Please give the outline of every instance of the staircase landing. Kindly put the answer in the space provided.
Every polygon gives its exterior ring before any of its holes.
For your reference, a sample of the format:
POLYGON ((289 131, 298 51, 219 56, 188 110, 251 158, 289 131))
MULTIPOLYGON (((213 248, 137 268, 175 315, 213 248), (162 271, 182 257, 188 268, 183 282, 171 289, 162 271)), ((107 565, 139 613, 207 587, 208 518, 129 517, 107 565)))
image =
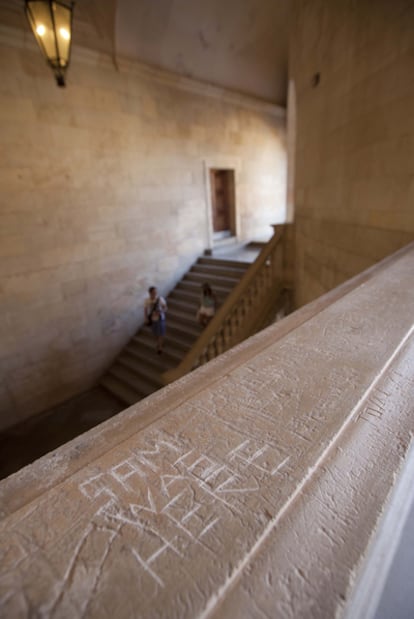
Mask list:
POLYGON ((212 254, 210 257, 219 259, 234 260, 242 262, 250 263, 254 262, 262 249, 266 243, 265 241, 252 241, 248 243, 236 243, 219 245, 213 249, 212 254))

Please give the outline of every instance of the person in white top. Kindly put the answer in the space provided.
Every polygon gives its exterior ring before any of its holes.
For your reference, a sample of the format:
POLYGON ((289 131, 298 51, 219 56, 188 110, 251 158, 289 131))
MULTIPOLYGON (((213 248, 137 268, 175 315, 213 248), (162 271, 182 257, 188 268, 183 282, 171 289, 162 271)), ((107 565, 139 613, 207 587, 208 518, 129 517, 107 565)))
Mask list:
POLYGON ((216 307, 216 297, 207 281, 202 286, 202 292, 200 300, 200 305, 197 311, 196 317, 199 323, 203 326, 207 326, 211 320, 215 313, 216 307))
POLYGON ((158 295, 156 287, 152 286, 148 289, 149 296, 145 299, 144 306, 144 310, 146 325, 151 326, 153 334, 156 338, 156 347, 158 355, 162 353, 165 334, 166 332, 166 323, 165 314, 167 310, 167 305, 165 299, 161 296, 158 295))

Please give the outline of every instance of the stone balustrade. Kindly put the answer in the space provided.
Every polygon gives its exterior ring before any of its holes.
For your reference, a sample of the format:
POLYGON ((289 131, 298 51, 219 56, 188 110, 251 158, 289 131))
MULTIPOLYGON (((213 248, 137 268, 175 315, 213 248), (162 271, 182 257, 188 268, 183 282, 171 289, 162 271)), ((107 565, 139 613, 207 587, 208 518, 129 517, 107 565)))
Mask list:
POLYGON ((167 387, 0 483, 0 615, 6 617, 137 617, 200 618, 225 617, 319 618, 346 615, 399 473, 405 464, 414 428, 414 340, 413 336, 414 292, 412 283, 414 244, 167 387))
POLYGON ((273 235, 244 276, 233 290, 178 366, 166 371, 162 377, 165 385, 183 376, 190 371, 210 361, 263 328, 263 323, 269 324, 269 314, 274 316, 277 310, 287 314, 291 304, 290 299, 293 286, 291 269, 293 241, 293 224, 275 225, 273 235))

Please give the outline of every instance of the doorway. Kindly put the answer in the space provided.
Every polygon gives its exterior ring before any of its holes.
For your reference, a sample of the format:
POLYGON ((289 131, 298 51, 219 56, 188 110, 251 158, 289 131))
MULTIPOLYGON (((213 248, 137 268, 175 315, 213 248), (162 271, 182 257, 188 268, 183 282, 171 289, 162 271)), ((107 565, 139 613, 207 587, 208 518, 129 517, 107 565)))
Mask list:
POLYGON ((211 168, 210 173, 211 205, 212 215, 213 240, 216 241, 225 238, 235 236, 236 232, 235 201, 235 177, 234 170, 230 169, 221 169, 211 168))

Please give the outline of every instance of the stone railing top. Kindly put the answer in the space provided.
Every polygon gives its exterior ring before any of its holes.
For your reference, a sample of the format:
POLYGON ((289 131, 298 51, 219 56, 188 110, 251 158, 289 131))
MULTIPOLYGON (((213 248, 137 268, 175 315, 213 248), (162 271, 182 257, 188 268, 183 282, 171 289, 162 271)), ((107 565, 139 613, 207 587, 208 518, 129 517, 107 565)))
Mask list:
POLYGON ((115 617, 331 617, 345 609, 355 577, 406 454, 414 428, 412 405, 414 390, 413 288, 414 244, 370 270, 213 361, 0 483, 0 553, 0 615, 10 617, 115 617))

